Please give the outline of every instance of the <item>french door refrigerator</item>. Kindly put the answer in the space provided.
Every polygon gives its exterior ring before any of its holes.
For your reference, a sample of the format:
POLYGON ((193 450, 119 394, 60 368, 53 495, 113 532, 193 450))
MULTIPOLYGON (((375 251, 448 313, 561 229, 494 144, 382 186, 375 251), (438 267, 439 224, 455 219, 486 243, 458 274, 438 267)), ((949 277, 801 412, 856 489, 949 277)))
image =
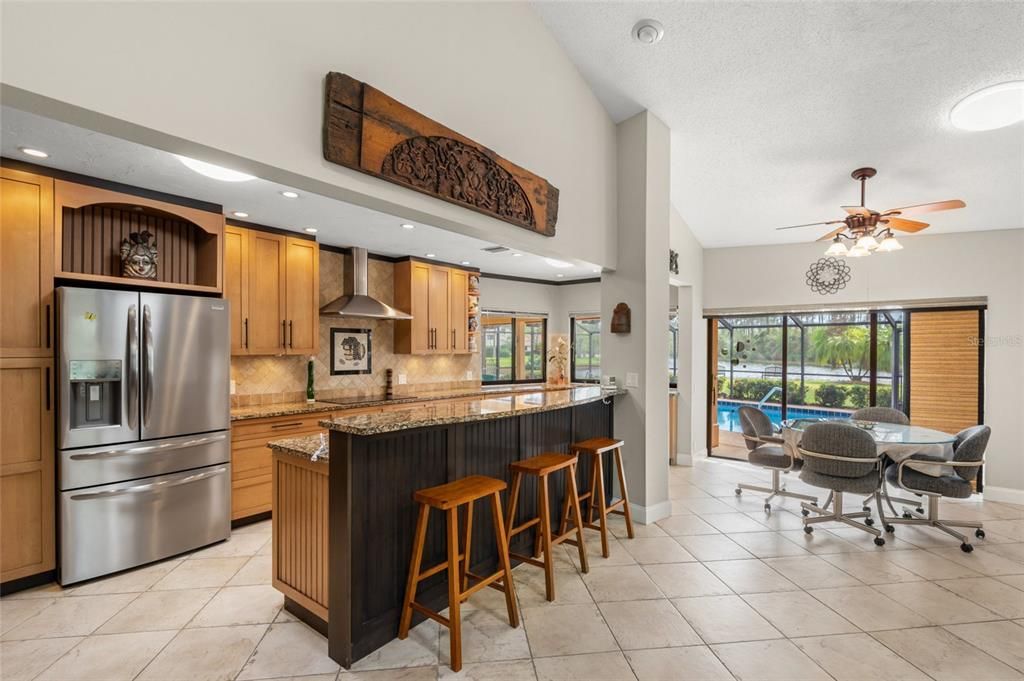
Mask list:
POLYGON ((229 334, 228 302, 220 299, 142 292, 63 287, 57 289, 58 335, 58 408, 59 582, 68 584, 126 569, 226 539, 230 535, 229 334))

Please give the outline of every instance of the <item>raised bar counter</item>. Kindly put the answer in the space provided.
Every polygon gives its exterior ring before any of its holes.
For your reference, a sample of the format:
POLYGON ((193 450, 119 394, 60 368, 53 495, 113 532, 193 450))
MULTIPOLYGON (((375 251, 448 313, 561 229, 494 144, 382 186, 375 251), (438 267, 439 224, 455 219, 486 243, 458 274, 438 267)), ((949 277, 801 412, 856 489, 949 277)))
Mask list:
MULTIPOLYGON (((397 407, 382 413, 333 418, 320 423, 329 430, 329 455, 312 464, 309 459, 319 444, 317 436, 274 441, 275 473, 289 474, 297 463, 303 470, 286 485, 275 478, 275 503, 291 504, 280 516, 306 519, 279 524, 275 506, 274 548, 275 580, 278 566, 298 555, 308 555, 312 569, 295 564, 297 575, 310 585, 306 595, 319 607, 312 607, 298 592, 286 593, 286 608, 328 635, 330 656, 346 668, 396 637, 409 564, 417 511, 413 492, 475 474, 510 481, 509 464, 546 451, 568 453, 571 443, 593 437, 613 435, 613 397, 623 393, 590 386, 397 407), (325 472, 327 481, 326 523, 304 510, 310 505, 322 507, 323 493, 307 492, 325 472), (320 557, 326 541, 327 561, 320 557), (285 500, 284 493, 291 488, 295 492, 285 500)), ((481 574, 492 572, 498 561, 489 510, 479 503, 474 511, 471 569, 481 574)), ((437 611, 447 605, 446 575, 443 571, 421 582, 417 599, 437 611)), ((443 522, 430 522, 424 554, 424 566, 444 562, 446 546, 443 522)), ((537 515, 536 483, 528 479, 523 485, 516 523, 537 515)), ((560 511, 565 487, 564 473, 558 473, 550 483, 552 508, 560 511)), ((517 535, 512 550, 532 554, 533 530, 517 535)), ((589 484, 589 471, 579 470, 577 483, 582 488, 589 484)), ((605 464, 606 484, 611 489, 611 461, 605 464)), ((557 512, 552 522, 555 530, 560 519, 557 512)))

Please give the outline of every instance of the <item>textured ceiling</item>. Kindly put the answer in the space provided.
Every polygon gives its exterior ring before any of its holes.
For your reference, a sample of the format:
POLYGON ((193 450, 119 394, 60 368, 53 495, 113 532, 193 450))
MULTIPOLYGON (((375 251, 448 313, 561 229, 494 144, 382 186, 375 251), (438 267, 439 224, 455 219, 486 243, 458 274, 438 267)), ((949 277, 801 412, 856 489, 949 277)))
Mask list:
POLYGON ((302 192, 300 198, 291 200, 281 197, 280 192, 291 188, 261 179, 238 183, 223 182, 202 176, 186 168, 173 155, 166 152, 8 107, 0 107, 0 155, 90 176, 222 205, 228 218, 234 210, 248 213, 247 221, 297 232, 309 227, 318 228, 317 241, 336 246, 362 246, 374 253, 395 256, 435 254, 439 261, 458 263, 465 261, 487 273, 534 278, 556 282, 594 277, 596 268, 587 262, 572 261, 568 267, 556 268, 544 257, 527 253, 516 256, 510 251, 494 255, 481 250, 496 244, 420 223, 412 230, 403 229, 404 219, 323 196, 302 192), (19 152, 21 146, 45 150, 51 156, 44 160, 30 158, 19 152))
POLYGON ((967 201, 967 209, 930 215, 931 233, 1024 227, 1024 123, 991 132, 963 132, 950 127, 947 113, 960 98, 983 86, 1024 77, 1024 3, 952 2, 624 2, 606 3, 540 2, 534 6, 617 122, 647 108, 672 128, 672 202, 705 247, 810 241, 825 229, 774 231, 775 227, 844 217, 838 206, 859 204, 858 187, 848 174, 860 166, 875 166, 880 173, 868 183, 867 206, 878 209, 957 198, 967 201), (642 17, 662 21, 666 35, 661 43, 647 47, 631 39, 630 28, 642 17))

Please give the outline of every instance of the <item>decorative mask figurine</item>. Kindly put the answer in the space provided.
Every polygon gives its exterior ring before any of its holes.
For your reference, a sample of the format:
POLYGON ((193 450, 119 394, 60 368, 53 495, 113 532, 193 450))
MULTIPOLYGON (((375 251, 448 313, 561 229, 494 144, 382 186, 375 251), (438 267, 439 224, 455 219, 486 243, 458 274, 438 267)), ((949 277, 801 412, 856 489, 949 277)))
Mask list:
POLYGON ((156 245, 149 242, 153 236, 149 231, 130 233, 128 238, 123 240, 120 247, 120 255, 122 262, 122 276, 144 279, 156 279, 157 273, 158 254, 156 245))

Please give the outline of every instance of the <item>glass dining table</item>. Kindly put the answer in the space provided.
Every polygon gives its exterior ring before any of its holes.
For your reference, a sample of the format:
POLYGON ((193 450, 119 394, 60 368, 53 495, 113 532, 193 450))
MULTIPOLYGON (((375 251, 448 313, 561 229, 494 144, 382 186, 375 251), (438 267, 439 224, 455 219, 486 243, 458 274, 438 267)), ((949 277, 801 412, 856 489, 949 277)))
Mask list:
MULTIPOLYGON (((866 430, 875 440, 879 456, 884 455, 897 462, 916 454, 922 454, 941 457, 947 460, 953 460, 953 444, 956 440, 956 435, 920 426, 856 420, 845 418, 796 418, 782 421, 781 426, 785 449, 792 456, 800 458, 798 448, 802 432, 812 424, 826 422, 844 423, 866 430)), ((953 467, 923 466, 911 465, 914 469, 926 474, 938 477, 953 474, 953 467)))

